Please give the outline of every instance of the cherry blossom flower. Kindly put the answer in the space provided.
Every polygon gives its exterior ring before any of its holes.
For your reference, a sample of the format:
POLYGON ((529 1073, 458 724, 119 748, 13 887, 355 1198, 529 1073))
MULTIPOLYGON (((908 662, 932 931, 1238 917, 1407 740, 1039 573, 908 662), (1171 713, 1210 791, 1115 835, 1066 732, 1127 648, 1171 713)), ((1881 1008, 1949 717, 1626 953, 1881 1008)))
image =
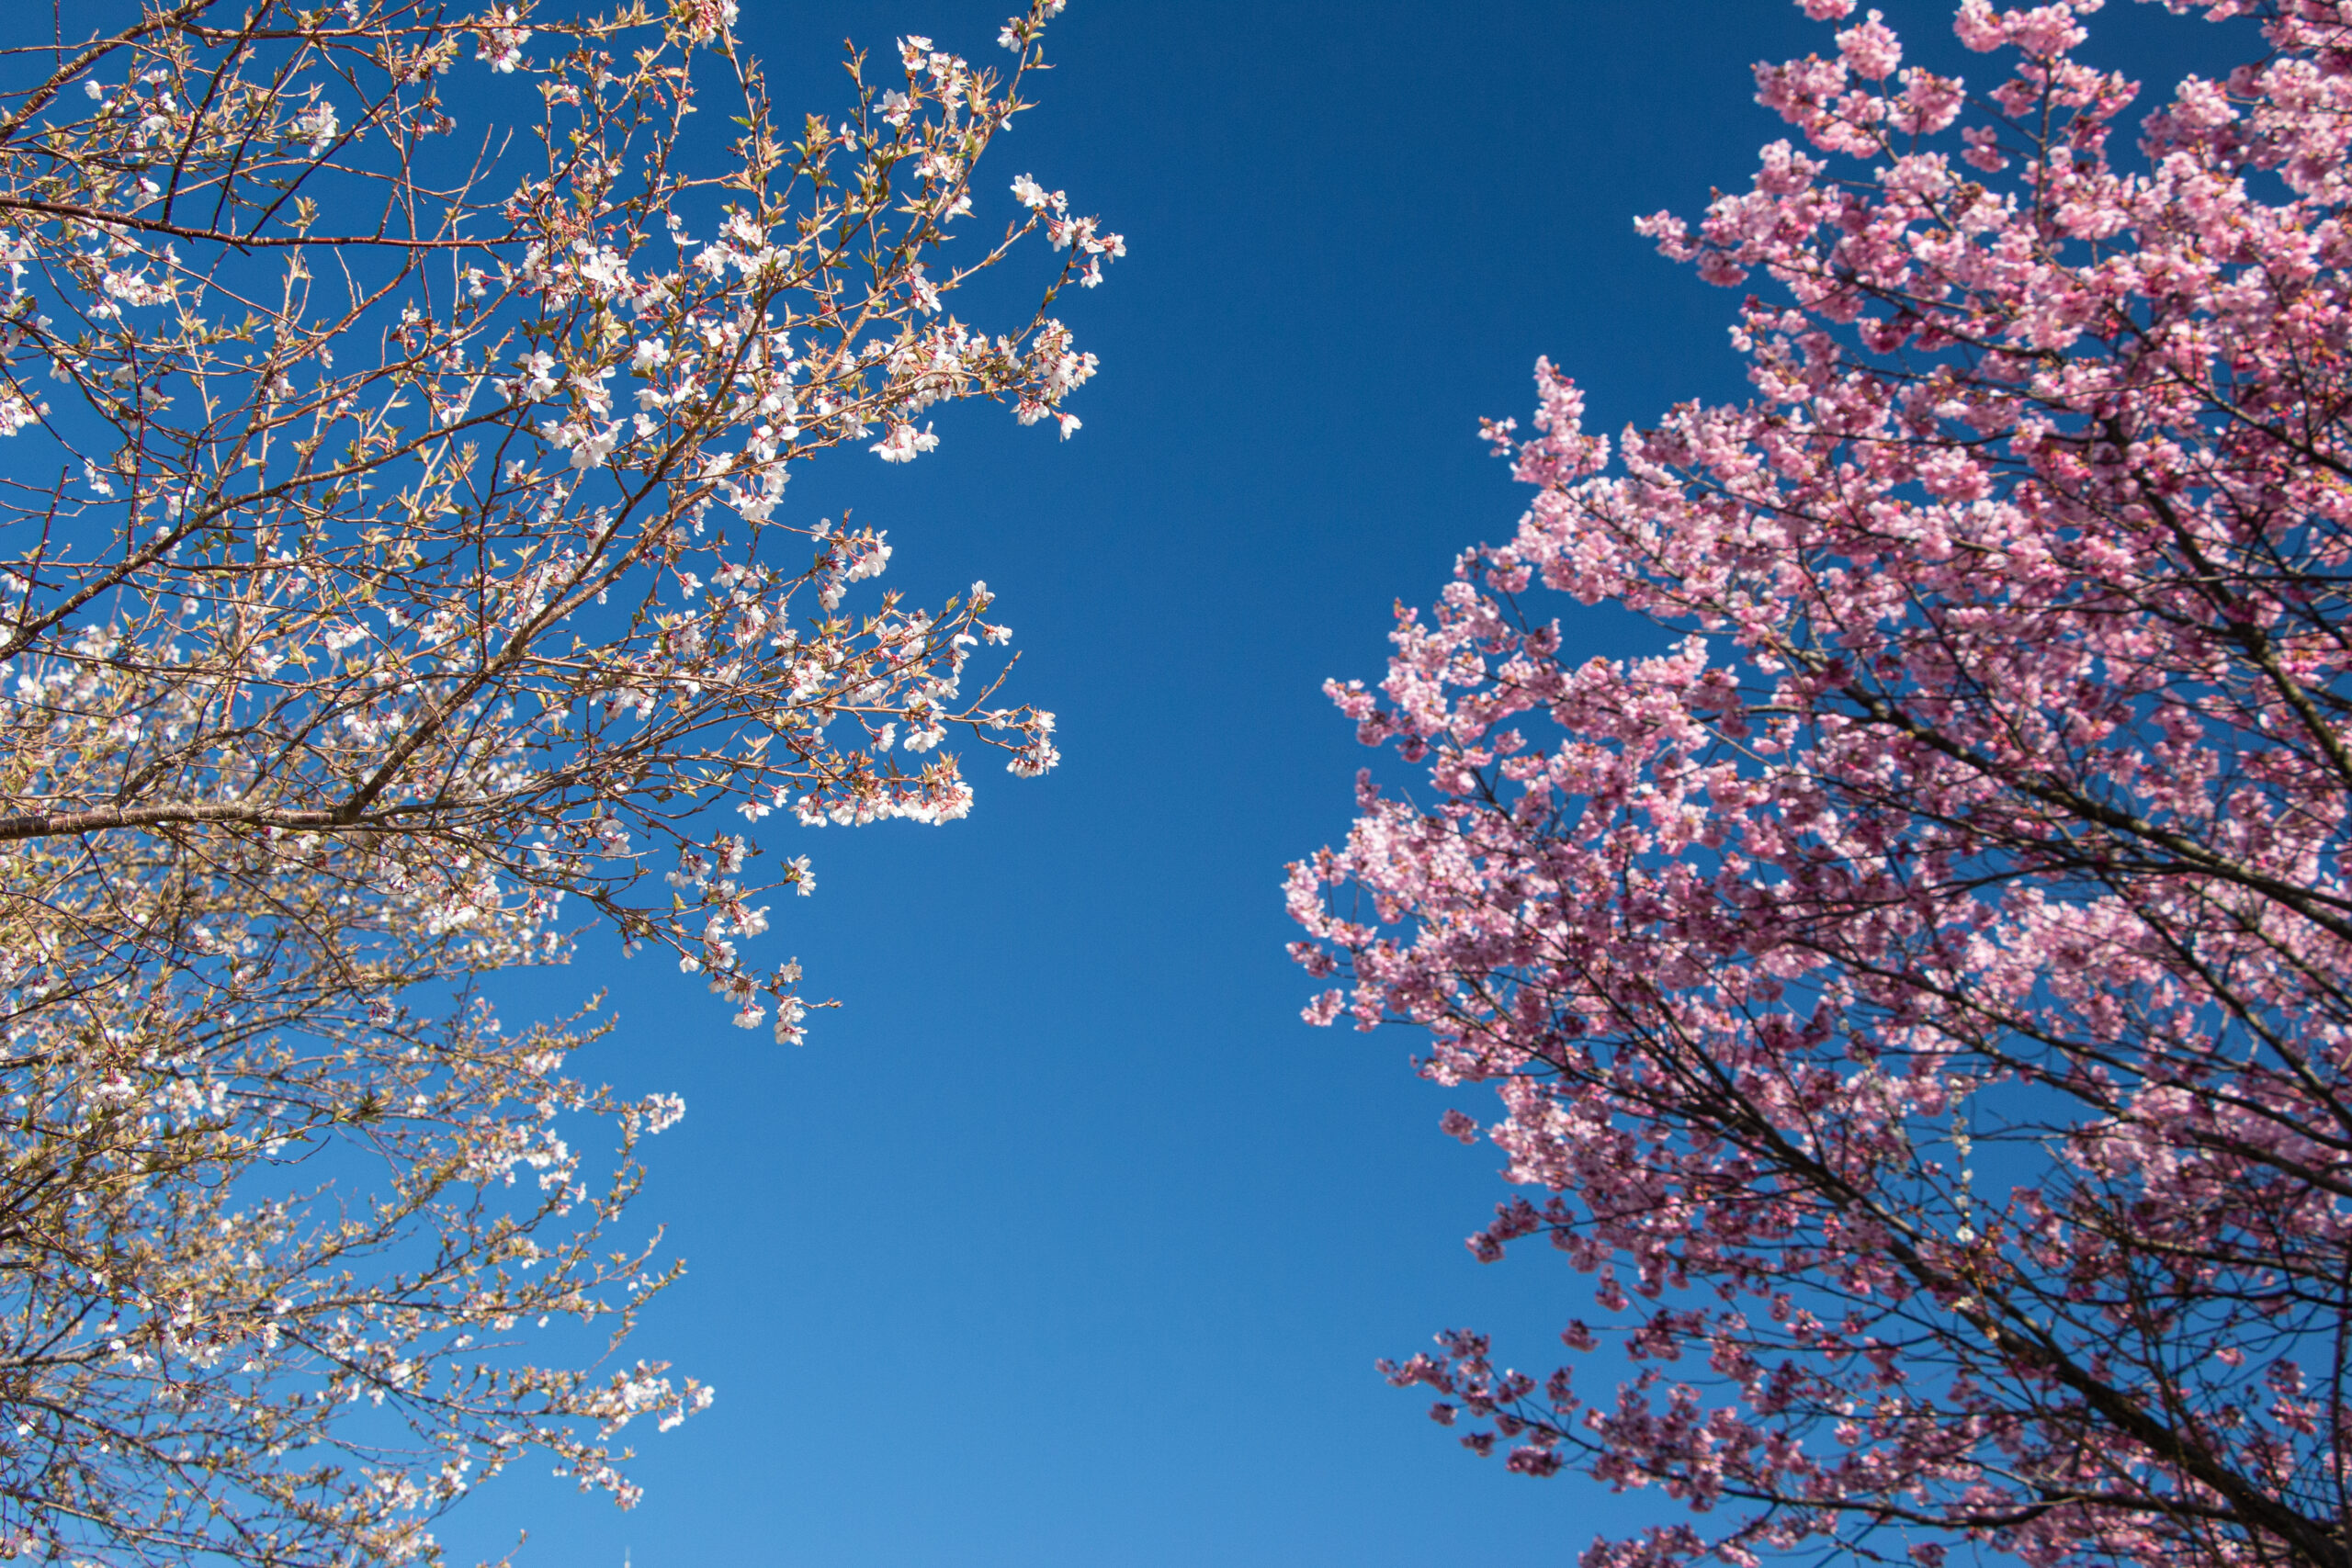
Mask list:
POLYGON ((0 840, 0 1189, 14 1221, 0 1348, 11 1369, 0 1439, 0 1554, 96 1563, 393 1564, 435 1560, 432 1518, 483 1479, 530 1455, 626 1506, 627 1428, 670 1428, 711 1401, 707 1386, 649 1361, 582 1369, 537 1329, 568 1317, 617 1338, 678 1269, 618 1229, 646 1144, 684 1112, 673 1096, 629 1100, 576 1076, 576 1053, 612 1027, 593 997, 567 1019, 510 1024, 483 998, 497 971, 568 962, 579 939, 667 952, 741 1025, 799 1044, 820 1001, 775 953, 788 903, 818 885, 797 823, 952 822, 975 806, 959 747, 1031 775, 1055 764, 1052 715, 1008 704, 988 590, 922 605, 888 583, 914 531, 811 520, 789 504, 786 476, 822 449, 867 445, 901 462, 937 445, 924 411, 969 398, 1057 419, 1096 367, 1046 305, 1124 249, 1060 195, 994 242, 942 248, 969 211, 977 162, 1021 110, 1057 0, 1037 0, 1001 72, 911 38, 878 82, 855 54, 845 106, 785 119, 729 39, 733 0, 689 0, 597 19, 501 4, 444 17, 381 0, 305 10, 263 0, 225 32, 208 10, 163 5, 27 65, 0 178, 0 440, 62 483, 0 504, 0 719, 8 736, 0 840), (949 319, 948 299, 985 268, 1035 267, 1033 308, 986 322, 949 319), (733 147, 683 131, 689 113, 743 130, 733 147), (494 161, 441 154, 486 135, 494 161))
MULTIPOLYGON (((1428 1078, 1495 1089, 1495 1121, 1448 1113, 1442 1131, 1486 1140, 1520 1189, 1470 1240, 1483 1260, 1539 1236, 1591 1279, 1591 1309, 1561 1336, 1572 1354, 1609 1347, 1631 1368, 1611 1396, 1510 1368, 1466 1330, 1386 1369, 1513 1470, 1659 1489, 1692 1517, 1587 1551, 1587 1568, 1832 1556, 1929 1564, 1999 1552, 2041 1567, 2346 1562, 2344 1325, 2352 1318, 2352 611, 2343 565, 2352 551, 2352 242, 2342 215, 2352 188, 2352 13, 2334 0, 2173 6, 2260 17, 2267 53, 2143 107, 2135 150, 2110 147, 2136 87, 2082 58, 2092 0, 2007 10, 1965 0, 1955 30, 1989 69, 1967 89, 1910 72, 1875 12, 1805 59, 1758 67, 1758 97, 1802 139, 1767 147, 1751 188, 1641 225, 1665 254, 1749 292, 1734 334, 1754 392, 1730 407, 1689 403, 1613 439, 1587 432, 1578 387, 1540 361, 1533 434, 1485 425, 1534 496, 1514 536, 1465 552, 1429 613, 1399 608, 1386 679, 1327 688, 1358 734, 1426 776, 1409 795, 1365 773, 1349 840, 1290 868, 1297 959, 1321 980, 1308 1020, 1423 1031, 1428 1078), (1559 598, 1626 606, 1667 634, 1646 658, 1574 658, 1559 598)), ((1815 22, 1848 17, 1848 0, 1800 0, 1815 22)))

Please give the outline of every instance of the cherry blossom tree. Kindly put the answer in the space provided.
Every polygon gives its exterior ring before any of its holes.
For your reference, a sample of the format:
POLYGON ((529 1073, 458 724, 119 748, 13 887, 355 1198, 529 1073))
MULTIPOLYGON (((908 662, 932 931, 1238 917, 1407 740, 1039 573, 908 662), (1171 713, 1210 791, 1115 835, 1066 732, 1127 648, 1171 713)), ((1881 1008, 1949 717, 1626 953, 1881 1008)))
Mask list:
POLYGON ((1470 1243, 1482 1259, 1543 1235, 1593 1280, 1566 1347, 1624 1358, 1613 1393, 1509 1366, 1487 1337, 1463 1330, 1387 1371, 1515 1470, 1663 1490, 1689 1517, 1588 1551, 1590 1568, 1810 1555, 1934 1564, 2000 1551, 2036 1563, 2352 1564, 2352 8, 2332 0, 2172 0, 2172 9, 2260 23, 2211 35, 2262 58, 2180 85, 2128 120, 2139 86, 2082 56, 2092 0, 2007 11, 1964 0, 1956 31, 1992 68, 1978 84, 1905 65, 1894 30, 1840 0, 1802 0, 1835 34, 1817 56, 1758 69, 1758 97, 1797 130, 1693 227, 1662 213, 1641 227, 1713 284, 1752 288, 1734 334, 1755 391, 1735 407, 1688 403, 1614 443, 1584 430, 1578 388, 1542 364, 1534 434, 1487 427, 1537 497, 1509 543, 1468 551, 1430 617, 1400 607, 1386 681, 1329 688, 1365 739, 1426 769, 1425 794, 1363 780, 1348 842, 1292 868, 1302 962, 1342 979, 1308 1015, 1427 1031, 1426 1077, 1496 1086, 1498 1115, 1447 1114, 1447 1132, 1493 1142, 1523 1188, 1470 1243), (1654 657, 1576 660, 1557 595, 1629 607, 1660 629, 1654 657))
POLYGON ((899 463, 933 449, 933 406, 978 397, 1074 432, 1064 400, 1096 367, 1050 311, 1062 288, 1096 283, 1123 243, 1028 176, 982 188, 975 164, 1018 112, 1059 0, 1035 0, 1001 33, 1009 65, 989 70, 910 37, 880 62, 853 53, 842 107, 783 122, 721 0, 595 15, 373 0, 320 6, 146 0, 111 31, 17 39, 0 58, 0 1558, 291 1565, 435 1560, 431 1518, 487 1475, 532 1452, 627 1504, 622 1428, 683 1420, 710 1392, 611 1351, 675 1266, 615 1229, 639 1178, 639 1145, 681 1113, 674 1099, 624 1100, 576 1075, 571 1055, 611 1026, 592 997, 573 1018, 508 1028, 483 987, 502 968, 561 961, 587 926, 705 977, 740 1024, 797 1042, 807 1021, 796 964, 753 963, 770 892, 813 888, 807 857, 763 856, 755 833, 824 822, 950 821, 972 805, 951 735, 1033 776, 1055 764, 1050 713, 1000 704, 985 586, 926 609, 875 585, 893 549, 880 532, 792 513, 784 502, 793 463, 843 444, 899 463), (1033 312, 987 330, 952 312, 957 288, 1034 238, 1049 257, 1033 312), (985 235, 975 197, 1002 202, 1011 225, 985 235))

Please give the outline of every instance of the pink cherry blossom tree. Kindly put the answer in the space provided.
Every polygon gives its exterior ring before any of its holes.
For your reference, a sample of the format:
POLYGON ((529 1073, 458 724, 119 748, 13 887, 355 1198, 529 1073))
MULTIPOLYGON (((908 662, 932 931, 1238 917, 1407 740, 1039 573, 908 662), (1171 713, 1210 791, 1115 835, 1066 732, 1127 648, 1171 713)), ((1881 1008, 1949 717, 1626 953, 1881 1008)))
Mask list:
POLYGON ((809 864, 754 838, 805 823, 956 819, 972 804, 951 736, 1032 776, 1055 764, 1051 714, 1000 703, 987 588, 920 607, 876 584, 893 551, 880 532, 798 514, 784 503, 793 465, 831 446, 905 463, 935 447, 933 405, 978 397, 1075 431, 1063 400, 1095 370, 1051 310, 1067 285, 1092 286, 1123 243, 1027 175, 982 190, 975 165, 1016 114, 1059 0, 1036 0, 1003 26, 1001 70, 905 38, 879 62, 853 54, 842 104, 785 124, 733 32, 735 0, 585 11, 455 10, 422 0, 146 0, 122 26, 75 40, 74 6, 0 61, 0 431, 9 460, 0 492, 0 1556, 107 1563, 356 1564, 434 1559, 433 1515, 526 1453, 628 1503, 623 1428, 681 1421, 709 1390, 608 1352, 675 1269, 641 1234, 616 1235, 642 1140, 677 1119, 674 1099, 622 1100, 573 1072, 605 1016, 506 1028, 481 984, 503 967, 561 961, 583 925, 704 976, 739 1022, 797 1042, 807 1017, 796 964, 753 962, 769 892, 812 890, 809 864), (955 314, 958 288, 1035 237, 1050 247, 1033 310, 986 329, 955 314), (1012 219, 982 233, 981 194, 1012 219))
POLYGON ((1516 1470, 1660 1489, 1690 1516, 1587 1552, 1589 1568, 1815 1553, 1929 1564, 1999 1551, 2036 1563, 2352 1564, 2352 8, 2333 0, 2173 0, 2173 9, 2258 17, 2264 58, 2181 85, 2127 120, 2138 86, 2081 57, 2092 0, 2008 11, 1965 0, 1956 31, 1991 69, 1974 84, 1905 66, 1894 32, 1841 0, 1803 0, 1836 34, 1820 55, 1758 70, 1760 100, 1797 129, 1693 227, 1661 213, 1642 227, 1714 284, 1752 288, 1736 333, 1755 392, 1739 406, 1685 405, 1611 443, 1583 429, 1578 389, 1542 364, 1534 434, 1488 428, 1537 497, 1510 542, 1466 552, 1430 617, 1400 608, 1387 680, 1330 688, 1365 739, 1426 768, 1425 794, 1363 782, 1349 840, 1292 869, 1306 966, 1344 978, 1308 1014, 1426 1030, 1428 1078, 1496 1086, 1500 1111, 1482 1128, 1524 1188, 1470 1244, 1484 1259, 1541 1235, 1593 1281, 1565 1344, 1626 1358, 1613 1393, 1510 1366, 1476 1332, 1386 1370, 1516 1470), (1655 658, 1573 660, 1557 595, 1628 606, 1664 633, 1655 658))

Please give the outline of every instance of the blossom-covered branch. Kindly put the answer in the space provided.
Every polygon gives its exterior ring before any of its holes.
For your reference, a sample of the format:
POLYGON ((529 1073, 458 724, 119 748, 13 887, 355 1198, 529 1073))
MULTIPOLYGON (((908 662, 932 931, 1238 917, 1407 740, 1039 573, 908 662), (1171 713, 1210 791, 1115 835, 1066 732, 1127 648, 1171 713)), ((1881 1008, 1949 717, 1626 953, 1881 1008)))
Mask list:
POLYGON ((1766 148, 1752 188, 1643 229, 1716 284, 1754 287, 1736 331, 1756 396, 1733 408, 1686 404, 1614 444, 1584 431, 1582 392, 1546 363, 1533 436, 1487 426, 1538 496, 1512 541, 1464 554, 1431 619, 1401 610, 1387 681, 1330 688, 1364 739, 1429 770, 1424 803, 1365 781, 1349 843, 1292 868, 1303 963, 1351 982, 1312 1004, 1315 1021, 1402 1020, 1430 1032, 1429 1077, 1497 1085, 1503 1111, 1484 1131, 1528 1188, 1471 1241, 1481 1258, 1544 1235, 1596 1280, 1594 1324, 1567 1325, 1570 1349, 1596 1350, 1611 1323, 1634 1371, 1606 1399, 1506 1367, 1474 1332, 1389 1369, 1519 1470, 1659 1488, 1701 1517, 1590 1550, 1592 1568, 1823 1550, 1928 1564, 1985 1548, 2039 1563, 2351 1563, 2352 1359, 2352 615, 2351 236, 2352 14, 2331 0, 2173 6, 2261 18, 2266 59, 2181 85, 2141 122, 2136 159, 2109 144, 2137 85, 2076 58, 2095 0, 2010 11, 1961 5, 1960 39, 2000 62, 1989 92, 1904 62, 1894 29, 1842 0, 1803 0, 1815 20, 1848 19, 1824 54, 1758 69, 1759 97, 1804 135, 1766 148), (1654 658, 1571 662, 1541 592, 1628 605, 1667 632, 1654 658))
POLYGON ((432 1558, 431 1516, 527 1451, 628 1502, 623 1427, 683 1419, 709 1392, 651 1363, 594 1372, 535 1363, 521 1340, 561 1316, 620 1336, 674 1270, 645 1238, 614 1248, 640 1143, 683 1111, 668 1096, 626 1101, 574 1076, 570 1060, 609 1020, 506 1028, 481 985, 505 966, 561 961, 583 924, 705 976, 741 1025, 802 1038, 797 965, 752 962, 773 892, 813 889, 810 866, 754 837, 813 823, 955 819, 972 805, 957 741, 1035 776, 1056 763, 1051 714, 1002 701, 988 588, 921 607, 878 584, 894 547, 879 530, 788 513, 792 465, 831 446, 900 463, 933 450, 936 405, 978 397, 1072 433, 1066 400, 1096 368, 1053 311, 1065 288, 1094 286, 1124 243, 1027 175, 981 187, 977 163, 1017 114, 1059 0, 1038 0, 1005 25, 1001 67, 978 66, 918 37, 848 61, 845 107, 783 122, 721 0, 594 14, 357 0, 319 8, 151 1, 119 31, 12 50, 0 135, 0 1553, 109 1562, 334 1564, 432 1558), (1032 310, 988 327, 955 313, 962 286, 1027 243, 1046 256, 1032 310), (582 1155, 582 1133, 616 1141, 613 1161, 582 1155))

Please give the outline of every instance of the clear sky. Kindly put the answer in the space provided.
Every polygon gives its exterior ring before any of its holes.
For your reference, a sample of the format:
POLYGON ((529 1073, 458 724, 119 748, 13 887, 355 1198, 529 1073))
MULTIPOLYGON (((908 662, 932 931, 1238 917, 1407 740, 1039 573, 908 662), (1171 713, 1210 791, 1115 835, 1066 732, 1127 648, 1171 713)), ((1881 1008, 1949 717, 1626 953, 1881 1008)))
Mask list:
MULTIPOLYGON (((641 1447, 647 1500, 632 1514, 521 1475, 474 1497, 441 1532, 458 1551, 499 1551, 527 1522, 524 1568, 1162 1568, 1423 1564, 1497 1552, 1568 1564, 1597 1532, 1672 1517, 1665 1499, 1513 1476, 1464 1452, 1372 1369, 1455 1324, 1493 1329, 1504 1360, 1545 1369, 1585 1280, 1538 1250, 1482 1269, 1461 1245, 1500 1194, 1496 1155, 1441 1136, 1440 1111, 1485 1104, 1417 1081, 1409 1035, 1309 1030, 1278 890, 1283 863, 1345 834, 1361 750, 1318 691, 1326 676, 1379 676, 1392 602, 1428 603, 1464 545, 1509 534, 1521 498, 1474 436, 1478 415, 1524 414, 1539 353, 1577 376, 1601 428, 1744 389, 1724 333, 1738 299, 1655 254, 1630 220, 1744 186, 1779 122, 1751 102, 1750 62, 1832 46, 1784 0, 1409 4, 1397 0, 1077 0, 1055 28, 1041 107, 992 152, 991 183, 1027 170, 1128 236, 1132 255, 1065 313, 1104 367, 1072 404, 1086 429, 1065 446, 991 408, 949 410, 939 452, 902 470, 844 452, 797 480, 791 505, 889 528, 895 583, 931 600, 985 576, 1023 653, 1013 693, 1059 713, 1063 767, 1031 784, 986 768, 967 822, 766 834, 770 849, 812 855, 821 886, 764 939, 843 1002, 797 1051, 728 1027, 717 1003, 666 966, 620 963, 604 938, 520 999, 611 984, 623 1021, 600 1070, 628 1087, 682 1091, 688 1118, 656 1143, 642 1207, 690 1265, 631 1347, 717 1383, 711 1412, 641 1447)), ((836 42, 919 33, 977 60, 989 55, 1009 0, 743 0, 742 38, 763 56, 786 108, 839 107, 836 42)), ((2086 51, 2168 89, 2187 62, 2226 66, 2207 24, 2111 4, 2086 51)), ((1904 38, 1965 73, 1943 6, 1880 0, 1904 38)), ((1566 604, 1572 655, 1644 647, 1644 628, 1566 604)))

